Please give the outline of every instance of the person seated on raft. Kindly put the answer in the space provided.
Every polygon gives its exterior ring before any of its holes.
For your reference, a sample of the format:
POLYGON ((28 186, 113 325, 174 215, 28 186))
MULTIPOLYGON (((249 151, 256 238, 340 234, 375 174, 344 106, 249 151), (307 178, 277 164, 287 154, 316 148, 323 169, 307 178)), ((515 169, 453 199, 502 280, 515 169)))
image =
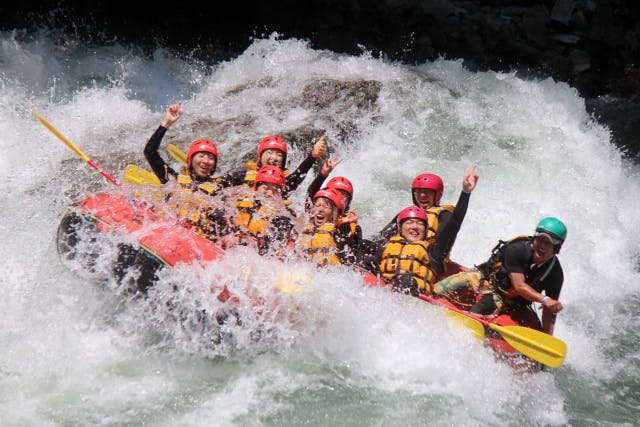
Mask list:
MULTIPOLYGON (((330 179, 327 183, 325 188, 332 188, 337 190, 342 194, 343 198, 344 211, 338 218, 336 222, 336 237, 339 241, 344 242, 345 263, 353 263, 360 258, 360 251, 362 240, 362 230, 360 226, 357 222, 359 217, 357 212, 350 210, 350 204, 353 198, 353 186, 350 180, 343 176, 337 176, 330 179)), ((321 170, 309 186, 307 190, 307 203, 306 210, 308 211, 311 207, 313 196, 321 189, 322 185, 331 172, 342 160, 335 156, 324 161, 321 170)))
MULTIPOLYGON (((297 215, 290 207, 291 201, 283 199, 286 180, 284 173, 279 167, 272 165, 266 165, 259 169, 253 181, 253 188, 248 190, 235 201, 235 213, 226 222, 227 226, 220 241, 223 248, 229 248, 236 245, 255 246, 260 255, 264 255, 270 252, 280 253, 287 244, 293 245, 292 235, 293 225, 292 219, 297 215)), ((221 218, 219 223, 223 223, 225 219, 221 218)))
POLYGON ((499 240, 488 260, 474 268, 454 275, 434 284, 434 296, 443 297, 473 314, 494 316, 503 313, 508 314, 519 324, 553 334, 555 316, 564 308, 559 299, 564 279, 563 270, 557 256, 566 238, 567 229, 563 222, 553 216, 541 219, 535 229, 533 236, 521 235, 506 241, 499 240), (536 301, 542 305, 542 324, 531 304, 536 301))
POLYGON ((344 244, 337 235, 335 225, 340 215, 344 213, 343 195, 336 189, 323 188, 315 193, 313 197, 313 206, 310 210, 310 217, 309 222, 303 229, 296 243, 296 250, 304 255, 307 260, 315 262, 317 266, 336 265, 347 261, 344 244))
POLYGON ((433 239, 427 239, 428 221, 428 213, 418 206, 411 206, 404 209, 397 215, 397 226, 399 233, 391 237, 374 258, 365 266, 370 272, 381 275, 384 280, 390 283, 394 291, 417 296, 421 293, 431 294, 431 286, 437 281, 437 276, 443 272, 443 266, 445 258, 449 252, 465 217, 471 193, 474 189, 478 179, 474 165, 469 172, 465 166, 461 193, 450 220, 437 232, 433 239))
MULTIPOLYGON (((454 207, 453 205, 440 205, 441 198, 444 190, 444 185, 440 176, 434 174, 424 173, 415 177, 412 183, 411 188, 413 204, 423 209, 427 214, 428 220, 428 224, 426 232, 426 240, 432 242, 439 229, 443 228, 447 221, 451 218, 454 207)), ((364 239, 362 251, 365 254, 371 254, 379 251, 380 246, 385 244, 390 237, 399 233, 398 227, 397 214, 386 226, 370 239, 364 239)), ((449 260, 449 254, 446 255, 444 269, 439 278, 452 272, 457 272, 463 269, 463 267, 449 260)))
POLYGON ((219 189, 228 185, 223 179, 214 177, 219 156, 218 149, 213 141, 206 139, 199 139, 192 142, 187 154, 187 166, 179 172, 171 168, 162 158, 158 152, 161 141, 170 126, 179 120, 183 113, 182 103, 178 102, 168 107, 163 121, 145 145, 144 154, 153 171, 163 185, 174 179, 183 192, 167 194, 166 200, 176 209, 178 217, 184 221, 184 225, 196 232, 207 237, 217 235, 221 226, 216 218, 219 214, 218 209, 211 206, 211 198, 219 189))
POLYGON ((222 179, 229 185, 235 186, 244 184, 250 187, 253 186, 254 180, 257 172, 263 165, 271 165, 276 166, 282 169, 286 176, 286 183, 284 193, 285 198, 291 192, 298 188, 317 159, 327 154, 327 144, 325 136, 320 137, 316 142, 310 154, 299 166, 295 171, 291 172, 286 168, 287 150, 287 145, 282 137, 275 135, 271 135, 262 139, 258 146, 256 161, 247 162, 247 169, 226 174, 222 179))
POLYGON ((218 150, 214 142, 207 139, 199 139, 192 142, 187 154, 187 167, 179 172, 171 168, 160 156, 158 150, 162 140, 167 131, 183 115, 182 103, 178 102, 168 107, 164 119, 145 145, 144 152, 145 157, 155 174, 163 185, 171 179, 175 179, 180 186, 192 192, 201 191, 210 195, 214 194, 220 187, 225 186, 222 179, 214 177, 219 155, 218 150))

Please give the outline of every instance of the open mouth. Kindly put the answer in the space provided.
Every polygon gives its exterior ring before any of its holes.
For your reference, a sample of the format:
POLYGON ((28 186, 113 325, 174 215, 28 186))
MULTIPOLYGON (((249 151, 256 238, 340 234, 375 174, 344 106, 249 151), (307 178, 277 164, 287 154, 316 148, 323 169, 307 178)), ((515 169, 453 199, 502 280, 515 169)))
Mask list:
POLYGON ((319 213, 315 215, 314 220, 315 226, 324 224, 326 220, 326 216, 324 214, 320 213, 319 213))

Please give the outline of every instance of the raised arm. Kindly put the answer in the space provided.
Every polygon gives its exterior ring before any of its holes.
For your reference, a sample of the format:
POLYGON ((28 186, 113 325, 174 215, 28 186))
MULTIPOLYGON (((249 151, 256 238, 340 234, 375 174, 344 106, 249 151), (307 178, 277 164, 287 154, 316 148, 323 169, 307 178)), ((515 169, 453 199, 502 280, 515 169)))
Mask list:
POLYGON ((475 188, 478 180, 478 176, 475 171, 476 167, 475 164, 469 171, 465 165, 461 192, 458 201, 450 219, 436 235, 435 242, 429 246, 429 254, 434 264, 437 265, 439 270, 442 270, 444 258, 450 250, 456 238, 467 211, 471 193, 475 188))
POLYGON ((182 114, 181 102, 179 102, 170 106, 167 110, 164 119, 161 124, 156 130, 146 144, 144 150, 145 157, 155 174, 163 184, 169 180, 169 175, 177 176, 177 172, 168 166, 159 154, 158 150, 162 140, 168 128, 179 119, 182 114))

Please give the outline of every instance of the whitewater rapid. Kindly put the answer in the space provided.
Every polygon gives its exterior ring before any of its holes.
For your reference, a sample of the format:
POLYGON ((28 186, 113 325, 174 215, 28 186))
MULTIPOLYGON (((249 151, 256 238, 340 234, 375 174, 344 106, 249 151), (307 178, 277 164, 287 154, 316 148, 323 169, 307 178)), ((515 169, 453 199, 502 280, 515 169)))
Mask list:
MULTIPOLYGON (((441 60, 412 67, 377 59, 366 53, 354 57, 312 49, 302 40, 256 39, 240 57, 209 64, 158 49, 150 56, 124 46, 86 46, 68 39, 64 43, 45 33, 26 41, 14 33, 0 33, 0 186, 0 255, 3 260, 0 343, 0 409, 4 425, 398 425, 634 425, 639 417, 640 393, 638 349, 640 310, 637 233, 640 183, 638 165, 628 162, 611 141, 609 131, 586 113, 584 101, 570 85, 549 79, 526 81, 510 73, 470 72, 458 60, 441 60), (353 274, 342 271, 317 272, 306 263, 287 266, 314 279, 301 293, 292 296, 306 311, 302 324, 272 323, 269 338, 255 345, 250 335, 265 319, 257 316, 235 330, 236 348, 211 351, 201 333, 174 322, 162 303, 174 285, 193 289, 180 295, 183 305, 194 304, 212 279, 239 286, 281 273, 280 265, 240 251, 220 265, 200 270, 181 268, 166 272, 150 302, 123 298, 61 264, 53 242, 58 222, 70 204, 95 191, 112 191, 113 187, 38 122, 32 112, 39 112, 102 167, 119 178, 128 162, 147 168, 141 149, 162 119, 167 105, 184 99, 186 113, 164 138, 185 148, 197 135, 215 139, 221 152, 220 173, 243 167, 238 159, 252 155, 261 136, 304 129, 324 129, 332 150, 345 159, 333 173, 350 177, 356 189, 352 208, 358 212, 365 237, 381 229, 400 209, 411 204, 410 183, 417 173, 438 173, 445 181, 444 203, 456 202, 465 165, 477 164, 480 178, 451 257, 465 266, 485 261, 497 240, 531 232, 540 217, 555 215, 568 225, 568 237, 560 255, 566 279, 560 298, 566 308, 558 318, 555 334, 569 345, 564 366, 520 379, 464 331, 450 324, 437 308, 378 289, 362 288, 353 274), (375 82, 379 89, 373 105, 354 105, 336 82, 375 82)), ((293 146, 287 162, 294 167, 307 155, 303 147, 293 146)), ((301 204, 309 178, 293 200, 301 204)))

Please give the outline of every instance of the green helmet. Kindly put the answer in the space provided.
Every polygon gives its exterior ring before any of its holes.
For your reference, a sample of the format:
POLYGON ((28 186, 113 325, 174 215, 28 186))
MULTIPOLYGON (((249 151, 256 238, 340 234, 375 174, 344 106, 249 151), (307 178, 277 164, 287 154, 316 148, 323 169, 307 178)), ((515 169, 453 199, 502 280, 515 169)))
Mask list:
POLYGON ((536 233, 544 233, 549 235, 558 241, 553 243, 557 244, 562 244, 566 238, 567 233, 567 229, 563 222, 558 219, 554 217, 546 217, 539 221, 539 222, 535 229, 536 233))

